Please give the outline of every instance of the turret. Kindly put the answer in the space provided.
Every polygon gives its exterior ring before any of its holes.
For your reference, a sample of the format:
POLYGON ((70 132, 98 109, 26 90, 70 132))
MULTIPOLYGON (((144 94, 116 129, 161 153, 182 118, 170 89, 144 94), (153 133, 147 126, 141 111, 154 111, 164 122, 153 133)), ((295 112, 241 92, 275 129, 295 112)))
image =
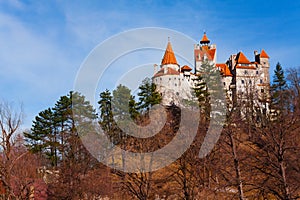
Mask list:
POLYGON ((173 51, 172 46, 170 41, 169 40, 165 51, 164 56, 161 62, 161 68, 164 68, 169 67, 177 71, 179 71, 179 66, 176 59, 175 55, 173 51))
POLYGON ((204 34, 200 42, 200 44, 204 45, 208 45, 210 42, 211 41, 207 38, 206 33, 205 31, 204 34))

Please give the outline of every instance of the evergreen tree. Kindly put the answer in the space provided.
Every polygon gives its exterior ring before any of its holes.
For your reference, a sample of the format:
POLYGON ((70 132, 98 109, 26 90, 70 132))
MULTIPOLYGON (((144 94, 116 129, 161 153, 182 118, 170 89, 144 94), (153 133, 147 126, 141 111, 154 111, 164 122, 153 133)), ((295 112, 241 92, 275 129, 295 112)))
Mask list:
POLYGON ((139 87, 139 94, 138 92, 139 99, 138 106, 139 110, 148 112, 151 107, 156 104, 158 104, 161 102, 162 98, 160 94, 156 91, 156 86, 149 78, 145 78, 142 83, 139 87))
POLYGON ((28 149, 35 153, 39 152, 40 153, 50 160, 51 166, 57 166, 62 161, 69 159, 73 159, 75 163, 77 158, 82 157, 83 147, 80 141, 80 135, 77 129, 79 127, 82 133, 89 131, 88 126, 84 126, 84 123, 89 123, 96 118, 95 111, 89 103, 84 97, 78 93, 71 92, 67 95, 61 97, 56 103, 54 108, 49 108, 39 113, 35 119, 32 128, 30 132, 24 134, 28 149))
POLYGON ((64 159, 66 155, 66 148, 68 139, 67 138, 69 134, 70 126, 69 126, 72 116, 71 103, 72 105, 72 99, 70 98, 71 92, 70 92, 68 96, 61 96, 59 100, 56 103, 53 109, 54 115, 54 119, 56 126, 57 131, 59 131, 59 136, 60 144, 59 146, 62 159, 64 159))
POLYGON ((205 116, 208 116, 209 114, 209 95, 207 86, 202 74, 198 73, 197 76, 197 78, 195 80, 195 85, 192 89, 194 92, 195 97, 198 99, 200 110, 201 108, 201 112, 205 114, 205 116))
POLYGON ((112 98, 111 94, 109 90, 105 90, 104 92, 100 93, 100 99, 98 102, 99 106, 100 114, 99 122, 102 128, 105 132, 111 132, 113 129, 114 119, 113 121, 112 104, 112 98))
POLYGON ((131 118, 133 119, 137 119, 137 118, 139 115, 138 109, 138 105, 136 101, 135 102, 135 97, 131 95, 129 102, 129 113, 131 118))
POLYGON ((198 78, 194 88, 193 89, 197 98, 198 98, 199 104, 201 108, 201 112, 204 113, 206 119, 209 119, 211 115, 211 110, 213 109, 216 113, 217 109, 221 114, 225 109, 226 104, 225 95, 225 91, 224 91, 221 79, 220 73, 215 66, 216 65, 210 64, 208 60, 206 60, 202 63, 201 68, 201 72, 198 72, 198 78))
POLYGON ((34 153, 40 153, 50 160, 52 166, 57 166, 58 158, 58 146, 59 144, 57 138, 58 135, 54 118, 54 114, 51 108, 48 108, 38 114, 33 122, 33 125, 30 132, 24 133, 25 139, 26 143, 27 141, 27 146, 30 151, 34 153))
POLYGON ((289 98, 287 89, 287 85, 285 75, 280 63, 278 62, 274 71, 274 75, 273 82, 271 89, 271 96, 272 100, 271 105, 271 112, 276 116, 281 113, 282 114, 284 110, 285 112, 289 110, 289 98))
POLYGON ((130 119, 129 108, 129 102, 132 97, 130 93, 131 92, 129 88, 121 84, 117 86, 117 87, 113 92, 112 105, 112 109, 114 117, 115 120, 120 121, 125 121, 130 119))
POLYGON ((278 62, 276 65, 276 67, 274 71, 274 77, 273 82, 274 82, 272 86, 274 92, 275 91, 282 91, 286 89, 287 85, 286 86, 286 81, 283 69, 282 68, 280 63, 278 62))

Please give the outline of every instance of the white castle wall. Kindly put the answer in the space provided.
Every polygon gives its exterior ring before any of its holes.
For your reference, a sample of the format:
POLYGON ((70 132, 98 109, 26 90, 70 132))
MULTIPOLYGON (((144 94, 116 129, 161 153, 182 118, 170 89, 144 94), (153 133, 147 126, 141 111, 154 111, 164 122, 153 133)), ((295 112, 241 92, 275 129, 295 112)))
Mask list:
POLYGON ((179 104, 182 99, 186 99, 189 100, 193 98, 192 90, 191 88, 193 85, 193 81, 191 77, 186 77, 182 74, 178 75, 166 75, 155 77, 154 76, 153 81, 156 85, 158 90, 162 96, 163 100, 162 103, 166 105, 170 105, 172 103, 179 104))

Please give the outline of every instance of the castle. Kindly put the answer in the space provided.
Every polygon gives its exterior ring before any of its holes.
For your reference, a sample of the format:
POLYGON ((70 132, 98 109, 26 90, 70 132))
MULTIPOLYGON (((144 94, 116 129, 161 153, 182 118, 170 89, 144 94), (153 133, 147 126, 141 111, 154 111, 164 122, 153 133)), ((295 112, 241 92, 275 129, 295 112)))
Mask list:
POLYGON ((223 63, 217 63, 216 52, 216 44, 210 44, 210 41, 205 33, 199 43, 194 45, 194 66, 192 67, 186 65, 180 66, 177 61, 170 41, 168 41, 167 47, 160 65, 160 69, 154 73, 152 79, 163 98, 162 104, 169 105, 173 103, 178 104, 181 99, 190 99, 194 98, 192 88, 196 87, 199 80, 197 78, 203 70, 202 67, 205 62, 216 67, 216 70, 220 71, 221 80, 229 102, 229 105, 233 106, 239 104, 245 104, 251 100, 252 105, 255 105, 256 109, 262 109, 263 112, 267 112, 268 109, 270 80, 269 75, 269 67, 270 67, 268 54, 263 50, 259 53, 254 50, 254 61, 250 61, 241 51, 236 54, 230 55, 228 60, 223 63))

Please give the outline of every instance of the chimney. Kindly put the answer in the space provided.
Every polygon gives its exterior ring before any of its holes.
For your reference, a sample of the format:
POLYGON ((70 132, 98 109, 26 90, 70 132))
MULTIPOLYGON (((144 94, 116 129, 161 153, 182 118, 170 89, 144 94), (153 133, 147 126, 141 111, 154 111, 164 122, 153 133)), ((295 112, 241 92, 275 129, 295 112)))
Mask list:
POLYGON ((255 62, 260 62, 259 57, 258 51, 255 50, 254 53, 255 62))

